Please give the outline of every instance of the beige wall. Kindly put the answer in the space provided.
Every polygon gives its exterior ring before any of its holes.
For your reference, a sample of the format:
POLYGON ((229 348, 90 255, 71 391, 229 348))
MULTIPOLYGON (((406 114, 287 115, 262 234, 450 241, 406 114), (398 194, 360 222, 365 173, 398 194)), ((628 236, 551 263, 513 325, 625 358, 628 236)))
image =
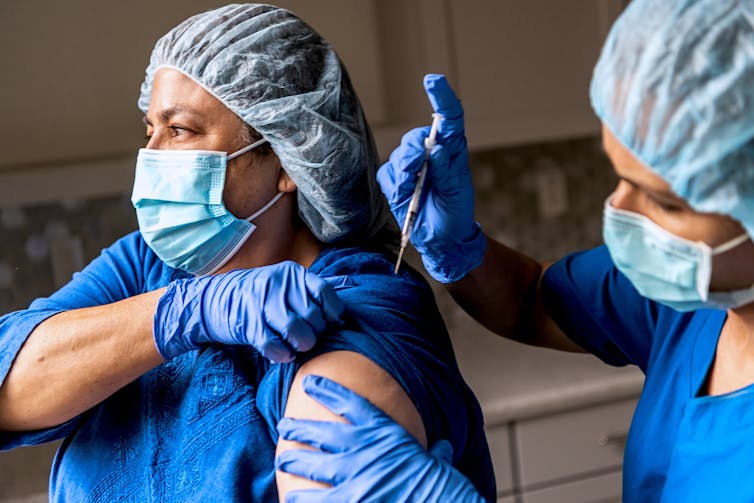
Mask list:
MULTIPOLYGON (((136 100, 152 46, 159 36, 190 15, 227 3, 222 0, 131 0, 124 2, 97 0, 1 0, 0 6, 0 79, 0 170, 58 162, 67 162, 132 155, 142 143, 143 129, 136 100)), ((379 62, 373 4, 371 0, 278 1, 281 6, 291 8, 329 38, 349 67, 371 120, 378 123, 382 120, 383 103, 381 90, 375 83, 379 81, 379 62)))
MULTIPOLYGON (((384 159, 406 129, 429 122, 430 109, 420 83, 424 73, 447 73, 464 100, 471 148, 488 147, 579 135, 596 131, 596 123, 587 101, 587 85, 605 32, 624 0, 279 0, 278 4, 293 10, 330 40, 347 66, 373 128, 384 159)), ((125 2, 101 0, 0 0, 0 99, 0 173, 44 167, 95 165, 102 161, 130 163, 142 141, 141 115, 135 104, 151 48, 158 37, 187 16, 224 4, 225 0, 132 0, 125 2)), ((2 181, 0 176, 0 204, 3 204, 2 181)))

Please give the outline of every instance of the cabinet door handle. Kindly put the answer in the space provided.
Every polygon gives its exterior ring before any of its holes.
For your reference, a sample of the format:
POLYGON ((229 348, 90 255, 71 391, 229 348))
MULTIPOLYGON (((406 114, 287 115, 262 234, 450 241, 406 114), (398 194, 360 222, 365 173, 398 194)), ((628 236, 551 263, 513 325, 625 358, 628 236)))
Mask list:
POLYGON ((602 447, 605 447, 609 445, 619 445, 625 447, 626 442, 628 437, 628 432, 617 433, 613 432, 609 433, 602 434, 598 440, 598 444, 602 447))

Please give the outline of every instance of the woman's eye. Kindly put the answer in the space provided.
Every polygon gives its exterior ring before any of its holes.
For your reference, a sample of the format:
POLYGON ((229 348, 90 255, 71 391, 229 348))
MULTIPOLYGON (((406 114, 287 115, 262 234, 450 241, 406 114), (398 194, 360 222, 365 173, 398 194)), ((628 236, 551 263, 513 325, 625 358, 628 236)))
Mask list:
POLYGON ((184 127, 176 125, 172 125, 168 127, 171 131, 173 136, 178 136, 190 133, 192 131, 184 127))
POLYGON ((669 213, 681 211, 683 209, 682 206, 675 204, 663 202, 656 199, 650 197, 650 200, 663 211, 669 213))

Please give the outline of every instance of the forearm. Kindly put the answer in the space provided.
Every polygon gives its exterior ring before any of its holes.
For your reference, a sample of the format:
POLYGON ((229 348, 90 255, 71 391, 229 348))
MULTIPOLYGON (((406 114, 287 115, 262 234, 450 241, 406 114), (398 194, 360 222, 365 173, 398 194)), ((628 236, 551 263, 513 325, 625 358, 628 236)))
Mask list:
POLYGON ((538 262, 499 243, 488 237, 488 243, 482 264, 468 273, 462 280, 447 285, 447 289, 462 308, 475 319, 492 331, 500 335, 511 338, 520 338, 520 334, 516 333, 535 299, 536 287, 543 268, 538 262))
POLYGON ((164 290, 162 289, 111 304, 63 312, 44 321, 31 333, 18 354, 0 390, 0 429, 8 431, 26 431, 58 425, 74 417, 102 401, 113 393, 163 361, 155 346, 152 329, 155 307, 164 290))
POLYGON ((496 334, 527 344, 575 352, 583 352, 581 348, 567 338, 548 315, 541 301, 539 286, 545 267, 533 259, 501 244, 488 237, 488 244, 482 264, 467 274, 461 281, 447 285, 448 290, 459 305, 471 316, 496 334))

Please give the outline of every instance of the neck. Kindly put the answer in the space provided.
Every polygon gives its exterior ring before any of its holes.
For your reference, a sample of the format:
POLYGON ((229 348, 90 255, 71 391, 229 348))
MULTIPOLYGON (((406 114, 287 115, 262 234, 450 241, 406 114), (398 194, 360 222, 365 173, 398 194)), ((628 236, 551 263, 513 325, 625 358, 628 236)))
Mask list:
POLYGON ((735 309, 728 310, 728 322, 736 339, 749 344, 754 348, 754 303, 751 303, 735 309))
POLYGON ((728 310, 728 317, 719 336, 714 358, 701 393, 711 395, 719 395, 737 390, 754 383, 754 303, 734 310, 728 310))
POLYGON ((295 193, 284 195, 274 206, 253 222, 257 227, 248 240, 228 262, 215 274, 221 274, 236 269, 245 269, 265 266, 289 260, 299 263, 305 267, 309 267, 320 254, 323 246, 296 214, 295 193))
POLYGON ((717 352, 719 354, 723 348, 728 360, 730 361, 737 360, 743 363, 754 371, 754 303, 735 309, 728 310, 727 314, 727 318, 721 334, 717 352))

